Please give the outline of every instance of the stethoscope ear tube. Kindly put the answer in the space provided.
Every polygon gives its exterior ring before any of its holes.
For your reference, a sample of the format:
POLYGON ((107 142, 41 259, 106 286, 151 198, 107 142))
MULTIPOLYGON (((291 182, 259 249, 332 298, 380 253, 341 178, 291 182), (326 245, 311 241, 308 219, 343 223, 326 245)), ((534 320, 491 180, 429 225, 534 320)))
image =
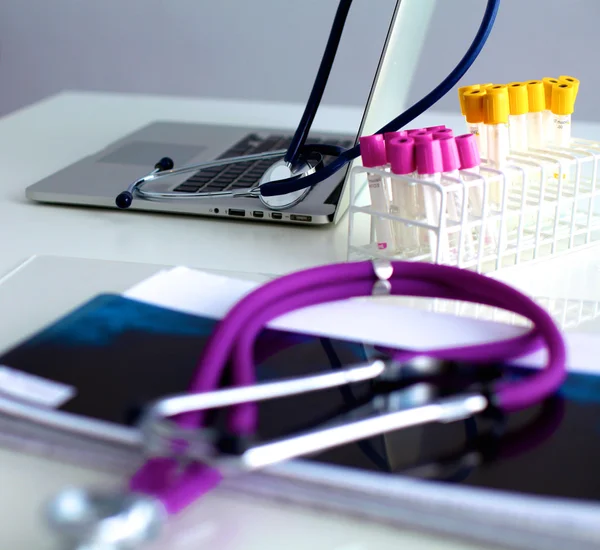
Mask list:
POLYGON ((137 186, 142 184, 147 178, 160 172, 168 171, 174 169, 174 161, 169 157, 163 157, 155 164, 154 169, 149 175, 142 179, 132 183, 128 188, 117 196, 115 200, 116 206, 120 209, 126 209, 131 206, 133 199, 133 195, 137 186))

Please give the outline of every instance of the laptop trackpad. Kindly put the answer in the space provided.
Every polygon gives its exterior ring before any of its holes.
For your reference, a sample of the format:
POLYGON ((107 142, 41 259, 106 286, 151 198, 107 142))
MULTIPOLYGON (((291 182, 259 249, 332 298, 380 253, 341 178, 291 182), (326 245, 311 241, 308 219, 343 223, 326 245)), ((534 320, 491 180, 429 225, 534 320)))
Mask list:
POLYGON ((168 156, 173 160, 176 167, 187 163, 203 151, 205 147, 199 146, 136 141, 128 143, 104 156, 97 160, 101 162, 116 164, 124 164, 144 166, 151 168, 163 157, 168 156))

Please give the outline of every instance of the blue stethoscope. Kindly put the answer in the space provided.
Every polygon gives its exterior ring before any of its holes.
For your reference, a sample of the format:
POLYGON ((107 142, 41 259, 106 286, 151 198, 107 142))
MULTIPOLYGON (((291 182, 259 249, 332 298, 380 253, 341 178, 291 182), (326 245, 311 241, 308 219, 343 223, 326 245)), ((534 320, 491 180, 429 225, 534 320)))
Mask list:
MULTIPOLYGON (((257 198, 267 207, 273 210, 283 210, 293 207, 304 199, 313 187, 330 177, 360 155, 359 145, 346 149, 331 145, 305 143, 325 89, 352 0, 340 0, 322 60, 302 117, 288 149, 210 161, 175 169, 172 159, 165 157, 158 161, 150 173, 132 183, 115 198, 117 208, 126 209, 130 207, 135 196, 149 200, 182 200, 220 198, 257 198), (273 158, 278 160, 265 173, 257 186, 247 189, 186 194, 169 191, 150 191, 144 188, 146 183, 160 179, 226 165, 273 158), (328 164, 324 164, 323 156, 336 157, 328 164)), ((381 133, 395 131, 403 127, 432 106, 456 85, 478 56, 492 28, 501 0, 488 0, 485 13, 475 38, 464 56, 452 72, 431 92, 376 132, 381 133)))

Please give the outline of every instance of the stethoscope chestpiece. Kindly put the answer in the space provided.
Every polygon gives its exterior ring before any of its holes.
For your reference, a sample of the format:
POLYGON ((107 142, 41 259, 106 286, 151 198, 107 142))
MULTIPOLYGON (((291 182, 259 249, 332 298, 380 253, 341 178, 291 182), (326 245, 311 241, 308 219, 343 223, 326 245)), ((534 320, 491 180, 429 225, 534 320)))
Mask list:
POLYGON ((46 519, 51 529, 73 550, 131 550, 157 538, 166 517, 164 509, 158 500, 148 496, 127 492, 104 492, 75 488, 70 488, 61 492, 49 502, 46 512, 46 519))
MULTIPOLYGON (((302 159, 293 167, 283 159, 276 162, 265 171, 258 185, 258 190, 264 184, 278 181, 297 176, 305 177, 316 172, 323 164, 323 159, 322 155, 315 153, 308 158, 302 159)), ((310 186, 293 192, 279 195, 270 196, 258 195, 263 205, 272 210, 284 210, 292 207, 301 202, 307 196, 311 189, 310 186)))

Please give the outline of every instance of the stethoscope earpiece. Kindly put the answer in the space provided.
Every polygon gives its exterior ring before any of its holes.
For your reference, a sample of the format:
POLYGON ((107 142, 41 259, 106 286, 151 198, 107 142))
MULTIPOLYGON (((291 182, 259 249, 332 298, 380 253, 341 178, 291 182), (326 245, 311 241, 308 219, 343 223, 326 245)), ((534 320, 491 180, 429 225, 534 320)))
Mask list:
POLYGON ((156 171, 162 171, 169 170, 173 169, 174 165, 174 161, 169 157, 163 157, 161 160, 156 163, 154 167, 156 171))
POLYGON ((116 206, 120 209, 127 209, 131 206, 133 199, 133 194, 138 186, 144 183, 145 179, 149 177, 157 174, 161 172, 172 170, 174 167, 174 161, 169 157, 163 157, 155 164, 154 169, 149 175, 131 184, 126 190, 122 192, 116 197, 115 202, 116 206))
POLYGON ((131 192, 127 191, 124 191, 116 197, 115 202, 116 206, 120 209, 128 209, 131 205, 133 200, 133 196, 131 192))

